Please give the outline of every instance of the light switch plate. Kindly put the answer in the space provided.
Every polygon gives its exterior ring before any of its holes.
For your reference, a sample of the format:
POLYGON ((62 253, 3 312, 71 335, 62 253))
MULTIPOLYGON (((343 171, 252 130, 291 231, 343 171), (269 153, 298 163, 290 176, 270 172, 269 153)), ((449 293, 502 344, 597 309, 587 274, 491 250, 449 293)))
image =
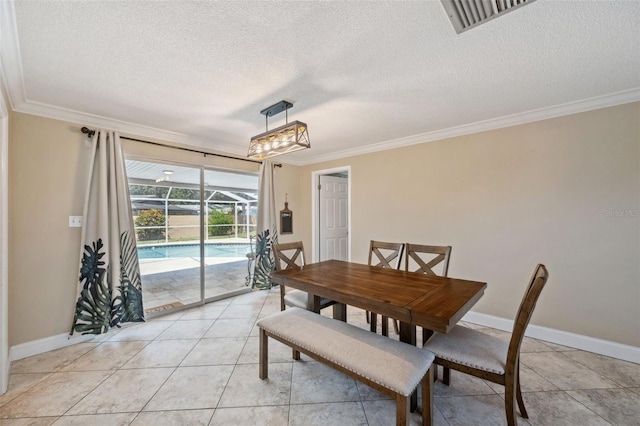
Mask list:
POLYGON ((69 227, 82 227, 82 216, 69 216, 69 227))

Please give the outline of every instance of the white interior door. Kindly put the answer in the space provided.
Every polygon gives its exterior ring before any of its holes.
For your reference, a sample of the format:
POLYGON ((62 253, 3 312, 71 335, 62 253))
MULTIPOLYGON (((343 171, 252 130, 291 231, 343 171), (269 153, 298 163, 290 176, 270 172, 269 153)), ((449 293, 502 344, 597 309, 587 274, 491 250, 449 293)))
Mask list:
POLYGON ((319 219, 320 228, 319 232, 320 240, 320 261, 332 259, 343 260, 348 261, 348 178, 346 177, 331 175, 321 175, 319 178, 319 219))

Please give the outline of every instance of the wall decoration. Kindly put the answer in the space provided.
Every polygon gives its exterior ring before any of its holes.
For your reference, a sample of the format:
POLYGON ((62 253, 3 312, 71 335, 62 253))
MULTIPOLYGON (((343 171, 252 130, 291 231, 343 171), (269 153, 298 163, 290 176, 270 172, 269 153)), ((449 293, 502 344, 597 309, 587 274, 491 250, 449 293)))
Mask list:
POLYGON ((280 211, 280 234, 293 234, 292 217, 292 211, 288 207, 288 203, 289 202, 285 201, 285 208, 280 211))

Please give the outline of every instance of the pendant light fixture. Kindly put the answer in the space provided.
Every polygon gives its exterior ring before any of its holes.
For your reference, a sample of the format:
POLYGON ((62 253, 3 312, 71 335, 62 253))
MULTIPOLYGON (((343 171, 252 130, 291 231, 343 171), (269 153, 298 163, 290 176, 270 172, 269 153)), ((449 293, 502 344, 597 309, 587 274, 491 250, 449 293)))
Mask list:
POLYGON ((306 124, 299 121, 294 121, 288 124, 288 109, 292 107, 292 103, 283 100, 259 112, 266 116, 266 132, 262 133, 251 138, 249 149, 247 157, 253 159, 262 160, 308 148, 310 148, 310 143, 307 126, 306 124), (287 124, 268 131, 268 118, 281 112, 285 111, 287 124))

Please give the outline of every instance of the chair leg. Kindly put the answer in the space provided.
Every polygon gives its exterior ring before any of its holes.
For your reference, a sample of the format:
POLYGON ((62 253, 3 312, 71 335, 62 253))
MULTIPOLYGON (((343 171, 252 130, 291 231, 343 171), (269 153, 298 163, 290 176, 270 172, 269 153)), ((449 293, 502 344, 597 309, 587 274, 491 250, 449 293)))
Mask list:
POLYGON ((370 312, 370 331, 374 333, 378 332, 377 331, 377 314, 373 312, 370 312))
POLYGON ((392 320, 393 324, 394 332, 399 335, 399 325, 397 320, 393 319, 392 320))
POLYGON ((259 378, 263 380, 268 378, 268 337, 264 329, 260 328, 259 337, 259 378))
POLYGON ((370 323, 370 313, 369 311, 365 311, 366 321, 368 323, 370 323))
POLYGON ((529 418, 527 412, 525 408, 524 402, 521 391, 520 381, 519 364, 518 367, 518 376, 516 382, 516 396, 519 409, 521 416, 522 417, 527 419, 529 418))
POLYGON ((517 426, 516 411, 515 401, 516 399, 516 389, 517 371, 513 374, 507 374, 505 378, 505 410, 507 421, 508 426, 517 426))
POLYGON ((449 384, 450 386, 450 369, 446 367, 443 367, 443 383, 448 386, 449 384))
POLYGON ((522 396, 520 385, 520 384, 518 380, 516 391, 516 396, 519 409, 521 416, 522 417, 527 419, 529 418, 525 408, 524 402, 522 396))
POLYGON ((292 349, 292 356, 293 360, 300 360, 300 352, 295 349, 292 349))
POLYGON ((281 311, 284 311, 285 309, 284 294, 285 296, 285 287, 284 285, 280 285, 280 299, 281 311))

